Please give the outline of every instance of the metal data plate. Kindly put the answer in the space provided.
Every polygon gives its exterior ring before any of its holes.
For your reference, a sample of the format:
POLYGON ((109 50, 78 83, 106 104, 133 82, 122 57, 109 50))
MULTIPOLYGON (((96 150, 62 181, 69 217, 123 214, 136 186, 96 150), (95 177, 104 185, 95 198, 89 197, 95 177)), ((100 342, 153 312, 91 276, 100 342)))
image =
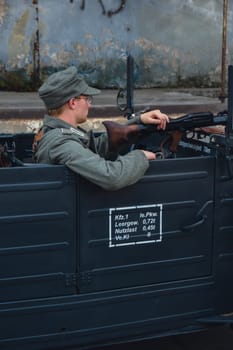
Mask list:
POLYGON ((109 208, 109 248, 131 245, 144 244, 148 244, 162 241, 162 204, 153 204, 149 205, 141 205, 137 206, 127 207, 109 208))

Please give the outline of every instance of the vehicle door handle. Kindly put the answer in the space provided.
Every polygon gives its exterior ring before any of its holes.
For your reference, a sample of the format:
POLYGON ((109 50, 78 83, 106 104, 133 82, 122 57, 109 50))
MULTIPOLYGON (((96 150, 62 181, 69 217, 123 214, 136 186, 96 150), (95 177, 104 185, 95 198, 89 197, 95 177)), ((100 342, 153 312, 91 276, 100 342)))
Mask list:
POLYGON ((205 221, 207 217, 207 215, 203 215, 199 220, 191 224, 183 226, 182 229, 183 230, 188 230, 190 231, 203 224, 205 221))

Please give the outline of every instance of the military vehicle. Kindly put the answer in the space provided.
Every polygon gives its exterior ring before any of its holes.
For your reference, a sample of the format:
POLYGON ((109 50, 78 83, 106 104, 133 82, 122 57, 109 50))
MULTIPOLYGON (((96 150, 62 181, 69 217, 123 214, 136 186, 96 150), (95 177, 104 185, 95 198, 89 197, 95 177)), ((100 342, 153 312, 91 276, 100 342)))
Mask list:
POLYGON ((233 161, 232 103, 233 89, 233 68, 229 66, 229 88, 228 111, 215 115, 208 113, 189 115, 170 123, 170 129, 162 132, 140 131, 140 137, 132 137, 133 147, 152 149, 157 153, 157 159, 150 162, 150 166, 144 177, 136 184, 117 191, 106 191, 70 171, 62 165, 33 164, 31 147, 34 134, 0 134, 1 152, 0 187, 1 198, 0 215, 0 350, 90 349, 95 347, 202 330, 214 324, 232 323, 233 301, 233 161), (208 133, 202 126, 226 125, 224 133, 208 133))

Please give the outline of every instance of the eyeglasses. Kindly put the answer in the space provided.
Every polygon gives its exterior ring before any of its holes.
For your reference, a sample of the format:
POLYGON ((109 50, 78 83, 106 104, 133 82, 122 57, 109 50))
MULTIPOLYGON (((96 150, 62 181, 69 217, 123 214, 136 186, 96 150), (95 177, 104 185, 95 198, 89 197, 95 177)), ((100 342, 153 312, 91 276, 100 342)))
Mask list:
POLYGON ((92 104, 93 100, 93 96, 89 95, 87 96, 78 96, 74 98, 77 99, 84 99, 90 104, 92 104))

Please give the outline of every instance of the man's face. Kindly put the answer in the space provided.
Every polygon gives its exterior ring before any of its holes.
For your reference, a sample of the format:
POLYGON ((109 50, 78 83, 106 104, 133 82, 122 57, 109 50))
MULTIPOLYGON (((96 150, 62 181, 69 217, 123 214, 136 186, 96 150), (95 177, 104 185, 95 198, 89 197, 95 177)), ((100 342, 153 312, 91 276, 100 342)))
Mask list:
POLYGON ((77 105, 76 112, 77 110, 77 124, 85 122, 87 119, 89 109, 91 106, 92 98, 93 97, 89 96, 82 95, 76 98, 75 98, 77 105))

